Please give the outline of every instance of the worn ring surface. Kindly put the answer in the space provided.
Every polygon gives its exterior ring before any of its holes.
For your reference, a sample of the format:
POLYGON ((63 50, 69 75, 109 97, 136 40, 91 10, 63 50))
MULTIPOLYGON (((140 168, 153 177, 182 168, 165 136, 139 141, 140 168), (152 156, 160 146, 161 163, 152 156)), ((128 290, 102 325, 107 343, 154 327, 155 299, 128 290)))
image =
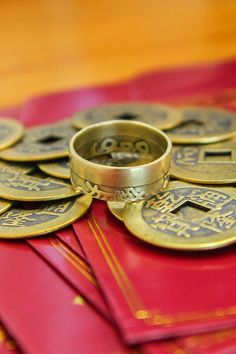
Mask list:
POLYGON ((146 199, 150 196, 155 194, 166 186, 169 178, 172 145, 170 139, 161 131, 144 123, 138 122, 129 122, 118 120, 117 121, 105 122, 92 125, 79 131, 72 139, 70 143, 70 161, 71 177, 72 183, 75 189, 82 188, 84 192, 95 198, 106 200, 111 200, 128 202, 146 199), (94 157, 116 152, 124 152, 152 156, 151 162, 130 167, 121 167, 102 165, 91 161, 94 157))

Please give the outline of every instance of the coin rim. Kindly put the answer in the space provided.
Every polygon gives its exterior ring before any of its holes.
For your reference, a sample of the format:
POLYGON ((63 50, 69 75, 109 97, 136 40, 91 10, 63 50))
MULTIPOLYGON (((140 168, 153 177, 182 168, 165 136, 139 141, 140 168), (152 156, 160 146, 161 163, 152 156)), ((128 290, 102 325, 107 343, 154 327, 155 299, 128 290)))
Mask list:
POLYGON ((58 162, 54 162, 50 163, 46 163, 38 164, 39 169, 45 173, 51 176, 66 179, 70 179, 70 172, 69 170, 69 174, 66 175, 66 174, 62 172, 66 170, 67 169, 60 168, 58 162), (56 171, 55 173, 53 172, 56 171), (56 169, 57 167, 57 171, 56 169))
MULTIPOLYGON (((223 178, 219 179, 207 178, 207 174, 201 171, 195 171, 189 170, 182 168, 178 165, 175 163, 174 156, 182 147, 186 147, 188 146, 180 146, 178 147, 173 147, 172 150, 172 159, 170 171, 171 176, 187 182, 210 185, 214 184, 219 185, 225 185, 229 184, 234 183, 236 182, 236 173, 234 171, 235 177, 235 178, 227 178, 227 174, 226 173, 223 180, 223 178), (201 174, 201 178, 196 177, 197 174, 201 174)), ((209 165, 209 170, 211 167, 211 165, 215 165, 222 166, 223 164, 226 165, 225 161, 221 164, 220 162, 214 163, 208 162, 210 163, 204 163, 209 165)), ((192 147, 192 146, 199 149, 204 149, 203 146, 189 145, 188 147, 192 147)), ((218 175, 216 170, 215 173, 215 177, 219 176, 218 175)), ((197 164, 198 168, 202 167, 197 164)), ((213 146, 211 147, 215 147, 215 145, 213 146)), ((215 144, 218 145, 220 144, 215 144)))
POLYGON ((140 106, 147 105, 154 107, 156 106, 160 108, 165 109, 169 111, 173 111, 173 116, 177 116, 177 118, 173 119, 173 117, 169 119, 168 124, 164 125, 158 124, 160 125, 154 125, 143 121, 138 119, 133 121, 143 122, 161 130, 169 129, 173 128, 182 122, 181 115, 179 111, 178 107, 152 102, 144 102, 140 101, 136 102, 131 101, 129 102, 125 102, 113 103, 100 105, 96 107, 91 107, 85 110, 80 111, 75 113, 71 118, 71 125, 77 129, 82 129, 89 126, 93 124, 96 124, 102 122, 107 122, 115 120, 119 120, 119 118, 115 119, 106 120, 102 120, 98 122, 94 122, 86 123, 86 119, 85 117, 87 113, 88 112, 94 110, 101 109, 105 109, 106 107, 117 106, 115 107, 126 105, 136 105, 140 106), (83 120, 81 121, 83 122, 78 122, 79 119, 83 120))
MULTIPOLYGON (((224 247, 233 243, 236 241, 236 232, 234 236, 234 231, 236 231, 236 226, 228 231, 219 233, 215 236, 211 237, 211 241, 204 241, 204 237, 198 237, 199 243, 194 243, 191 238, 183 240, 187 243, 184 243, 180 237, 181 243, 174 242, 174 238, 162 232, 157 232, 146 224, 141 216, 141 213, 143 205, 146 201, 139 201, 141 202, 130 203, 126 204, 123 213, 123 221, 128 230, 135 236, 141 240, 154 246, 158 246, 164 248, 175 250, 192 251, 207 250, 219 248, 224 247), (155 241, 146 238, 148 233, 155 241), (167 238, 167 242, 159 239, 164 237, 167 238)), ((209 187, 201 186, 190 184, 178 182, 170 182, 169 187, 166 191, 173 189, 190 187, 199 188, 210 189, 209 187)), ((215 189, 220 191, 226 193, 228 192, 236 197, 236 189, 228 187, 216 188, 211 186, 211 189, 215 189)))
POLYGON ((125 202, 109 201, 107 201, 107 205, 110 212, 119 220, 123 222, 123 213, 125 205, 125 202), (116 208, 115 209, 114 204, 119 204, 117 203, 124 205, 124 207, 122 209, 116 208))
MULTIPOLYGON (((227 133, 220 134, 214 135, 215 134, 210 134, 203 136, 194 136, 184 135, 172 134, 167 131, 164 132, 169 136, 170 140, 171 139, 173 144, 203 144, 214 143, 226 140, 232 138, 236 135, 236 123, 235 124, 235 130, 227 133)), ((186 107, 178 107, 180 111, 189 110, 200 110, 209 111, 213 110, 219 112, 231 114, 231 115, 235 117, 231 120, 236 122, 236 114, 236 113, 232 111, 224 109, 220 109, 213 107, 200 107, 188 106, 186 107)), ((185 119, 182 119, 180 123, 185 121, 185 119)), ((169 129, 164 129, 166 130, 171 129, 173 128, 167 128, 169 129)))
POLYGON ((9 118, 4 118, 0 117, 0 123, 7 123, 6 125, 16 128, 13 135, 11 133, 11 139, 8 138, 4 143, 0 142, 0 151, 10 147, 16 143, 23 137, 24 133, 24 128, 23 124, 22 124, 16 120, 9 118))
MULTIPOLYGON (((0 180, 0 198, 9 200, 14 201, 37 202, 44 201, 49 201, 65 199, 76 196, 82 193, 82 189, 77 188, 77 190, 74 189, 72 185, 68 185, 62 181, 52 181, 52 182, 64 185, 64 188, 56 189, 51 190, 55 194, 50 194, 50 190, 44 190, 38 192, 36 191, 24 191, 3 185, 0 180)), ((15 176, 15 175, 27 178, 37 178, 37 177, 31 175, 23 174, 11 174, 15 176)), ((39 180, 43 181, 47 181, 47 179, 42 179, 38 178, 39 180)))

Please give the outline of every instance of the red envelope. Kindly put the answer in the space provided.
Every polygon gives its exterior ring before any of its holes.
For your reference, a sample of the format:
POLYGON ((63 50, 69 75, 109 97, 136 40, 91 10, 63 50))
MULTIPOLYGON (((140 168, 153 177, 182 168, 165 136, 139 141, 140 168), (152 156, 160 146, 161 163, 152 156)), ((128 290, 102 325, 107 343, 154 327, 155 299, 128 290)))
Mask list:
POLYGON ((156 343, 149 343, 145 345, 145 354, 155 354, 160 352, 161 353, 170 354, 168 353, 191 354, 232 354, 236 353, 236 329, 233 328, 220 331, 207 333, 181 338, 177 340, 167 340, 159 342, 158 347, 157 347, 156 343))
POLYGON ((72 227, 70 226, 56 232, 55 233, 61 241, 62 241, 68 246, 76 253, 78 254, 78 256, 82 258, 86 263, 87 261, 84 254, 84 253, 80 244, 72 227))
POLYGON ((198 354, 231 354, 236 353, 236 329, 232 328, 217 332, 201 334, 201 335, 192 336, 184 338, 181 338, 178 342, 181 347, 184 347, 186 351, 191 353, 198 354))
MULTIPOLYGON (((83 294, 83 296, 87 299, 111 321, 109 309, 101 296, 97 283, 93 285, 90 281, 86 285, 86 275, 81 285, 81 275, 83 278, 83 274, 78 267, 76 260, 78 257, 76 253, 70 249, 61 245, 61 241, 55 236, 51 236, 44 239, 33 239, 29 242, 37 252, 64 277, 65 280, 83 294), (69 266, 62 266, 68 262, 72 265, 72 272, 69 266), (55 255, 55 251, 59 251, 59 255, 55 255), (91 284, 94 286, 91 290, 91 284)), ((145 354, 166 353, 179 349, 188 351, 188 353, 202 353, 206 354, 213 350, 217 353, 223 353, 227 350, 231 350, 236 348, 236 329, 230 329, 222 331, 180 338, 179 340, 168 340, 160 342, 153 342, 149 344, 144 344, 142 348, 145 354)), ((95 277, 93 282, 96 282, 95 277)))
POLYGON ((88 354, 121 353, 119 354, 136 353, 131 349, 125 348, 113 327, 104 319, 89 305, 85 303, 78 292, 67 286, 64 281, 33 252, 28 245, 22 242, 17 243, 1 241, 0 254, 0 281, 1 285, 0 300, 0 316, 20 345, 27 354, 32 354, 41 353, 46 354, 63 353, 75 354, 79 352, 88 354))
POLYGON ((60 239, 55 235, 42 238, 27 239, 27 243, 35 250, 58 272, 66 279, 66 281, 78 291, 105 316, 111 321, 111 317, 109 311, 103 297, 97 284, 97 282, 89 265, 76 253, 71 249, 60 239))
POLYGON ((91 213, 74 224, 75 230, 109 304, 117 324, 122 332, 123 336, 128 343, 135 343, 174 336, 183 336, 200 332, 217 330, 236 325, 236 301, 235 297, 236 285, 235 279, 236 267, 235 246, 222 250, 200 254, 166 251, 156 247, 152 247, 140 241, 130 234, 123 224, 112 217, 105 203, 97 201, 93 203, 91 213))

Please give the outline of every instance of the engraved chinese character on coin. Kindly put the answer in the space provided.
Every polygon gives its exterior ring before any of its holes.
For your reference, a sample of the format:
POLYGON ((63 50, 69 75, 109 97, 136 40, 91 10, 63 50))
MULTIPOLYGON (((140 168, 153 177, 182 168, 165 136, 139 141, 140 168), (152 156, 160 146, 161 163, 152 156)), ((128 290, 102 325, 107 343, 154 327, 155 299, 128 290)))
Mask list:
POLYGON ((77 195, 81 193, 81 191, 75 191, 72 185, 66 183, 58 179, 54 178, 40 178, 35 176, 31 176, 22 174, 18 174, 7 172, 0 172, 0 197, 10 200, 21 201, 39 201, 56 200, 71 197, 77 195))
POLYGON ((16 163, 4 161, 0 161, 0 176, 2 172, 3 173, 20 174, 28 174, 32 172, 36 169, 36 166, 32 165, 33 164, 16 163))
POLYGON ((71 199, 67 199, 62 201, 46 202, 37 206, 25 209, 21 206, 12 208, 1 215, 0 216, 0 238, 13 239, 38 236, 50 233, 63 228, 71 224, 85 214, 89 208, 92 201, 91 197, 85 195, 71 199))

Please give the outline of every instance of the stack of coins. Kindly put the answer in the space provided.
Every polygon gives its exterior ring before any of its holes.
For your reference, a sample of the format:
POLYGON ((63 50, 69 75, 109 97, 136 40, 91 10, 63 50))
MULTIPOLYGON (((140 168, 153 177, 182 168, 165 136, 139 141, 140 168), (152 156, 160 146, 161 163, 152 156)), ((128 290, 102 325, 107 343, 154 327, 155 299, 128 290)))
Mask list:
MULTIPOLYGON (((71 119, 54 124, 25 129, 17 121, 0 118, 0 238, 17 238, 41 235, 63 228, 82 216, 90 207, 92 199, 89 195, 84 195, 82 190, 74 190, 70 182, 70 171, 68 155, 69 142, 78 129, 103 121, 119 120, 140 121, 161 129, 171 138, 173 145, 171 180, 168 186, 162 191, 146 200, 129 203, 112 201, 107 203, 109 210, 139 239, 157 246, 181 250, 203 250, 225 246, 236 240, 236 201, 235 197, 236 167, 236 115, 232 112, 210 108, 188 107, 176 108, 165 105, 133 102, 133 103, 111 104, 77 113, 71 119)), ((118 151, 108 154, 103 154, 93 157, 92 162, 103 165, 129 167, 150 163, 150 155, 118 151)))
POLYGON ((77 131, 66 121, 55 124, 42 126, 26 129, 16 121, 9 119, 0 118, 0 219, 0 238, 6 238, 10 239, 36 236, 43 235, 62 228, 72 223, 84 214, 88 209, 92 201, 91 197, 83 195, 79 190, 75 191, 69 181, 68 161, 63 159, 68 156, 68 145, 71 138, 77 131), (46 173, 48 168, 50 172, 46 173))

